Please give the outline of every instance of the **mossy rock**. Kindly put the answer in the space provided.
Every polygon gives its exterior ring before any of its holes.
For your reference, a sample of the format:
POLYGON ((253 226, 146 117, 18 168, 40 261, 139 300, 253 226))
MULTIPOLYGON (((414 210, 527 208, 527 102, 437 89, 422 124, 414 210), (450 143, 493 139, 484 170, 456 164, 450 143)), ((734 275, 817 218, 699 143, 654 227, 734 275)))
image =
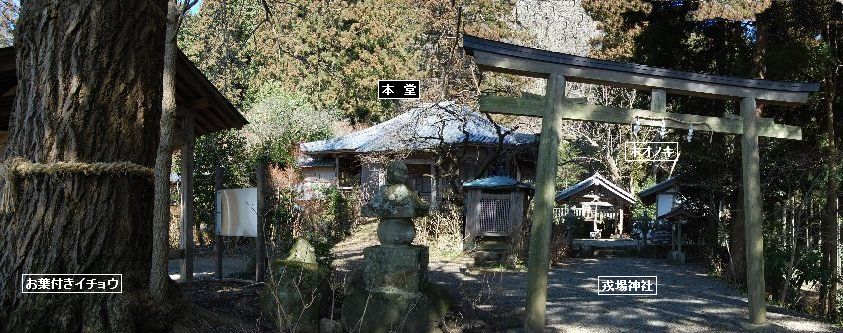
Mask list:
POLYGON ((371 332, 375 333, 398 332, 416 333, 421 332, 440 332, 437 323, 443 319, 451 306, 449 294, 444 287, 431 283, 424 283, 420 291, 416 293, 402 292, 370 292, 363 288, 363 282, 360 278, 352 283, 344 300, 342 310, 342 322, 344 327, 353 332, 371 332))
POLYGON ((274 319, 279 328, 283 331, 306 332, 318 332, 322 306, 328 302, 331 294, 329 283, 330 271, 316 264, 284 260, 277 260, 271 266, 271 276, 267 276, 267 284, 261 294, 261 308, 264 315, 274 319))

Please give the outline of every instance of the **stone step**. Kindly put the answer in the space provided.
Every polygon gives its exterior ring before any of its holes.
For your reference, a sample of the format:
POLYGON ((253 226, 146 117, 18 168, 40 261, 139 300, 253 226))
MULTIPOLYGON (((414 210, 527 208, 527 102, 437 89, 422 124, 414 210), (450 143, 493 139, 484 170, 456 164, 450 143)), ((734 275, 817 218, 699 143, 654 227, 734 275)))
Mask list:
POLYGON ((635 254, 629 250, 619 249, 596 249, 592 251, 594 257, 627 257, 632 256, 635 254))
POLYGON ((504 242, 482 242, 477 244, 477 250, 484 251, 505 251, 509 248, 509 244, 504 242))
POLYGON ((474 260, 475 264, 480 263, 484 263, 500 261, 503 257, 503 252, 499 251, 476 251, 472 253, 474 260))

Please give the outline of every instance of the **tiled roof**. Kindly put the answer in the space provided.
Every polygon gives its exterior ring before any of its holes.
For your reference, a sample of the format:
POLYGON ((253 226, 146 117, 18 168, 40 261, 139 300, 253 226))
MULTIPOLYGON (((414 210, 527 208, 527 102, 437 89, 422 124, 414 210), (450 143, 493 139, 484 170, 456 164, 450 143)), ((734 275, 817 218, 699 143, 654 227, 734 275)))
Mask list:
MULTIPOLYGON (((434 148, 442 144, 459 144, 465 142, 472 144, 497 144, 498 136, 495 127, 483 114, 473 111, 467 107, 448 102, 433 104, 426 104, 413 109, 383 123, 339 137, 326 140, 305 143, 301 143, 301 150, 305 153, 348 152, 365 153, 374 152, 421 150, 434 148)), ((522 133, 511 133, 504 138, 504 144, 515 145, 537 143, 537 135, 522 133)), ((509 129, 502 127, 503 132, 509 129)))

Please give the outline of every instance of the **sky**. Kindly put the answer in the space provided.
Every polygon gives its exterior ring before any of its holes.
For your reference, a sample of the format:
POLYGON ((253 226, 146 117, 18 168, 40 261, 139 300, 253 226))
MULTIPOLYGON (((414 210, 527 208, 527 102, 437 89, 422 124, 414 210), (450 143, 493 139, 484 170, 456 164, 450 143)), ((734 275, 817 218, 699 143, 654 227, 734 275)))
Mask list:
POLYGON ((203 0, 199 0, 196 5, 195 5, 190 9, 189 13, 192 14, 196 14, 200 9, 203 2, 203 0))

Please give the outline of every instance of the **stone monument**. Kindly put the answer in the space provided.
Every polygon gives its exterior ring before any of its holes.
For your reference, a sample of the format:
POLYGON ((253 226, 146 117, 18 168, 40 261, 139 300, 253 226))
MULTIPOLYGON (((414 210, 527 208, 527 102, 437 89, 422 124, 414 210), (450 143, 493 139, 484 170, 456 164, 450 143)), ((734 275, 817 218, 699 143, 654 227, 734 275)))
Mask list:
POLYGON ((331 290, 329 284, 330 273, 328 269, 319 265, 316 259, 315 249, 305 239, 297 239, 287 257, 283 259, 279 258, 272 262, 269 276, 260 298, 263 315, 269 318, 273 318, 281 331, 304 332, 315 332, 319 330, 320 324, 320 316, 323 305, 330 302, 331 290))
POLYGON ((407 169, 403 163, 395 162, 387 166, 386 185, 381 186, 371 199, 362 209, 363 216, 380 218, 377 233, 380 244, 364 249, 364 265, 362 277, 353 282, 349 289, 342 307, 342 319, 344 326, 352 331, 371 332, 429 332, 437 330, 435 322, 444 317, 449 305, 448 293, 444 289, 427 281, 428 247, 411 245, 416 234, 412 218, 428 215, 428 206, 419 199, 415 192, 406 185, 407 169))

